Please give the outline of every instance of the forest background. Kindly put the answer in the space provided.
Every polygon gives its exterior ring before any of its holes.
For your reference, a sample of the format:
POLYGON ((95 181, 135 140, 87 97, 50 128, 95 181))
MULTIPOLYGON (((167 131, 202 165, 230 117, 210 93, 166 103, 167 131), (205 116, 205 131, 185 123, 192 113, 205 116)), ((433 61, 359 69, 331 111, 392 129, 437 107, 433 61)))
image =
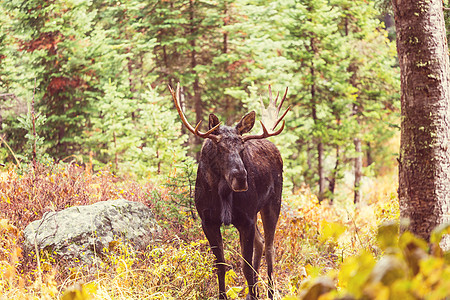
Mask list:
MULTIPOLYGON (((70 193, 72 202, 52 200, 33 211, 25 220, 5 211, 1 214, 21 230, 30 221, 40 217, 49 205, 55 209, 102 200, 106 195, 151 202, 151 206, 187 244, 177 244, 170 249, 174 260, 188 250, 210 258, 204 238, 199 245, 190 242, 202 239, 197 221, 192 215, 192 185, 195 179, 195 163, 202 141, 189 134, 182 126, 167 88, 180 82, 182 87, 182 105, 191 124, 206 119, 212 111, 229 126, 248 111, 255 110, 261 119, 260 95, 267 105, 267 86, 281 93, 289 86, 287 101, 292 107, 283 133, 272 140, 278 147, 284 160, 284 197, 290 209, 281 221, 280 231, 291 238, 278 242, 277 250, 282 258, 281 295, 297 291, 305 276, 322 274, 324 269, 336 269, 345 258, 364 248, 375 257, 381 253, 376 246, 376 228, 384 221, 399 218, 396 195, 398 144, 400 117, 400 77, 395 47, 395 31, 386 1, 358 0, 296 0, 152 1, 134 0, 110 1, 68 0, 64 1, 24 0, 0 1, 0 158, 4 172, 25 190, 31 167, 36 173, 36 161, 44 177, 64 176, 75 165, 84 170, 83 176, 98 176, 87 185, 81 201, 81 191, 70 193), (335 241, 325 242, 326 237, 334 236, 342 228, 329 229, 323 219, 349 225, 347 239, 339 247, 335 241), (368 209, 355 210, 353 203, 370 205, 368 209), (98 184, 102 186, 103 197, 91 189, 98 184), (307 254, 296 259, 288 254, 299 252, 307 254)), ((49 271, 46 286, 61 293, 79 274, 70 280, 49 271)), ((201 298, 213 295, 214 283, 202 283, 201 288, 177 290, 201 298)), ((13 193, 1 196, 5 206, 28 201, 13 193)), ((212 275, 194 265, 193 278, 212 275)), ((365 253, 351 265, 356 268, 368 259, 365 253)), ((20 257, 9 263, 20 271, 20 257)), ((28 280, 35 279, 36 273, 25 273, 28 280)), ((243 285, 230 277, 229 284, 243 285)), ((160 265, 175 263, 159 260, 160 265)), ((131 266, 139 260, 133 256, 131 266)), ((167 293, 173 295, 173 287, 167 293)))
MULTIPOLYGON (((7 1, 2 4, 1 55, 1 132, 19 161, 30 161, 33 141, 38 143, 38 160, 92 162, 97 170, 108 164, 113 172, 132 174, 139 178, 152 177, 169 172, 174 163, 186 160, 186 153, 195 158, 201 141, 188 136, 178 120, 167 86, 180 82, 183 88, 183 102, 188 118, 196 123, 214 112, 227 124, 235 123, 243 114, 253 109, 260 113, 259 96, 267 101, 267 87, 282 92, 289 86, 288 101, 292 108, 284 135, 274 140, 284 155, 286 188, 295 191, 304 186, 310 186, 319 197, 332 199, 346 172, 356 173, 356 191, 363 174, 377 174, 380 170, 393 167, 394 156, 387 144, 398 131, 399 97, 399 71, 396 61, 394 33, 387 30, 383 20, 390 17, 379 12, 372 1, 64 1, 7 1), (34 97, 37 136, 33 137, 30 104, 34 97)), ((7 163, 16 161, 7 148, 2 146, 0 160, 7 163)))

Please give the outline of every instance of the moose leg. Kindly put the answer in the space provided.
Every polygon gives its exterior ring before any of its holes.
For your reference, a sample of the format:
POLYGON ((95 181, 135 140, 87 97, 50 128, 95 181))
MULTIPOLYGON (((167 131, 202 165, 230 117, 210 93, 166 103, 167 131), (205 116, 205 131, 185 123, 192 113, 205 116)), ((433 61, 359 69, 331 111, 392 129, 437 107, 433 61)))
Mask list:
POLYGON ((263 254, 264 246, 264 240, 262 235, 257 225, 256 220, 255 221, 255 232, 254 247, 253 262, 253 266, 255 270, 256 273, 258 273, 262 255, 263 254))
POLYGON ((263 223, 264 230, 265 248, 265 252, 267 267, 269 286, 268 293, 269 299, 273 299, 273 292, 274 294, 273 285, 273 280, 272 275, 273 271, 275 250, 274 247, 274 236, 279 214, 276 209, 274 210, 270 207, 261 211, 261 215, 263 223))
POLYGON ((243 272, 248 284, 249 292, 246 299, 249 300, 257 299, 256 284, 256 274, 255 270, 252 265, 253 255, 253 245, 255 237, 255 225, 252 221, 251 224, 238 228, 240 235, 240 241, 242 249, 243 263, 243 272))
POLYGON ((223 242, 220 230, 220 225, 212 224, 207 224, 204 222, 202 222, 202 227, 205 234, 209 242, 212 251, 216 258, 215 266, 216 266, 219 285, 219 299, 227 299, 226 295, 225 284, 225 272, 226 274, 224 255, 223 246, 223 242))

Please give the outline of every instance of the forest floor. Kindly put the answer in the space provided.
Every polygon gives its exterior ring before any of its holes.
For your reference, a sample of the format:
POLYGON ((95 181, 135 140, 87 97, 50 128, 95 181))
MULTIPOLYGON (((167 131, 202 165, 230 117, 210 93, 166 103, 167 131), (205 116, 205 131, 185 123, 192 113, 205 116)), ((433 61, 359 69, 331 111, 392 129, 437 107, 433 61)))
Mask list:
MULTIPOLYGON (((31 172, 9 169, 0 174, 0 293, 0 299, 56 299, 63 295, 63 299, 111 299, 211 299, 216 295, 217 285, 213 267, 213 256, 202 232, 198 218, 193 218, 192 206, 180 206, 179 198, 189 194, 188 188, 170 185, 170 178, 163 182, 156 183, 152 182, 142 183, 117 177, 108 171, 93 173, 75 165, 40 165, 31 172), (35 258, 27 257, 22 251, 23 231, 27 224, 41 217, 45 211, 62 209, 69 206, 90 204, 96 202, 118 198, 142 202, 152 209, 164 231, 163 238, 150 245, 145 252, 139 254, 122 243, 109 254, 103 266, 98 268, 94 274, 85 272, 83 268, 69 269, 46 256, 41 254, 39 266, 35 258)), ((371 180, 371 185, 363 189, 364 203, 353 205, 352 199, 336 201, 332 206, 326 201, 319 204, 316 197, 307 189, 284 196, 282 211, 277 229, 275 242, 276 254, 275 278, 276 286, 275 299, 297 294, 307 278, 314 278, 323 274, 335 274, 343 262, 363 251, 376 258, 382 255, 376 241, 377 229, 380 224, 398 219, 399 211, 396 195, 396 176, 394 172, 371 180)), ((236 230, 232 227, 224 227, 225 255, 229 268, 226 278, 229 298, 237 298, 243 296, 244 281, 240 266, 239 244, 236 230)), ((260 293, 266 293, 265 262, 260 269, 260 293)))

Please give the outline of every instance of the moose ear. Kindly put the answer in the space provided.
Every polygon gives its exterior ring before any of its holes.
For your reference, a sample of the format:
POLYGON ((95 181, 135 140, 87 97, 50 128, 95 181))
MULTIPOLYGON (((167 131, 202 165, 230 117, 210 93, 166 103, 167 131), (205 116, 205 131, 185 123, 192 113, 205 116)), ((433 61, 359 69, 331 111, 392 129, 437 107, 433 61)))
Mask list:
POLYGON ((236 128, 237 132, 241 135, 248 132, 253 128, 255 121, 255 117, 256 115, 254 111, 251 111, 251 112, 245 115, 239 122, 236 126, 236 128))
POLYGON ((216 115, 212 114, 210 114, 209 117, 209 130, 216 126, 220 123, 218 117, 216 115))

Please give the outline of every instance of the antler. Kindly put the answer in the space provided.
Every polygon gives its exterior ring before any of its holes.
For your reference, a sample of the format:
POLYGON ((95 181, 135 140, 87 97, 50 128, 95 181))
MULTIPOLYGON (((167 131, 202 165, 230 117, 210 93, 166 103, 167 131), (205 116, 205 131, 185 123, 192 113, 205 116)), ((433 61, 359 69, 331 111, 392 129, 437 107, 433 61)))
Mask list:
POLYGON ((283 130, 285 125, 285 121, 283 119, 289 110, 290 110, 291 106, 289 106, 279 119, 278 115, 285 100, 288 92, 288 88, 287 86, 283 97, 278 107, 276 106, 279 95, 279 92, 274 100, 273 100, 271 88, 269 84, 269 98, 270 102, 266 110, 261 98, 260 99, 261 102, 263 119, 267 119, 268 122, 273 122, 273 126, 271 128, 271 133, 267 130, 262 120, 260 120, 261 126, 262 124, 263 133, 259 135, 250 135, 243 137, 245 142, 252 139, 261 139, 280 134, 283 130), (274 131, 277 126, 281 121, 283 121, 282 125, 280 129, 274 132, 274 131))
POLYGON ((217 125, 206 132, 204 133, 199 130, 199 128, 202 122, 202 120, 201 119, 195 127, 195 128, 191 125, 190 125, 185 116, 181 108, 180 102, 179 101, 180 91, 180 87, 179 83, 177 83, 177 87, 176 94, 169 84, 168 87, 172 95, 176 108, 181 119, 183 124, 185 125, 187 129, 193 133, 193 134, 203 138, 208 138, 213 140, 217 142, 219 141, 219 136, 212 134, 213 131, 217 129, 220 125, 221 123, 217 124, 217 125))

